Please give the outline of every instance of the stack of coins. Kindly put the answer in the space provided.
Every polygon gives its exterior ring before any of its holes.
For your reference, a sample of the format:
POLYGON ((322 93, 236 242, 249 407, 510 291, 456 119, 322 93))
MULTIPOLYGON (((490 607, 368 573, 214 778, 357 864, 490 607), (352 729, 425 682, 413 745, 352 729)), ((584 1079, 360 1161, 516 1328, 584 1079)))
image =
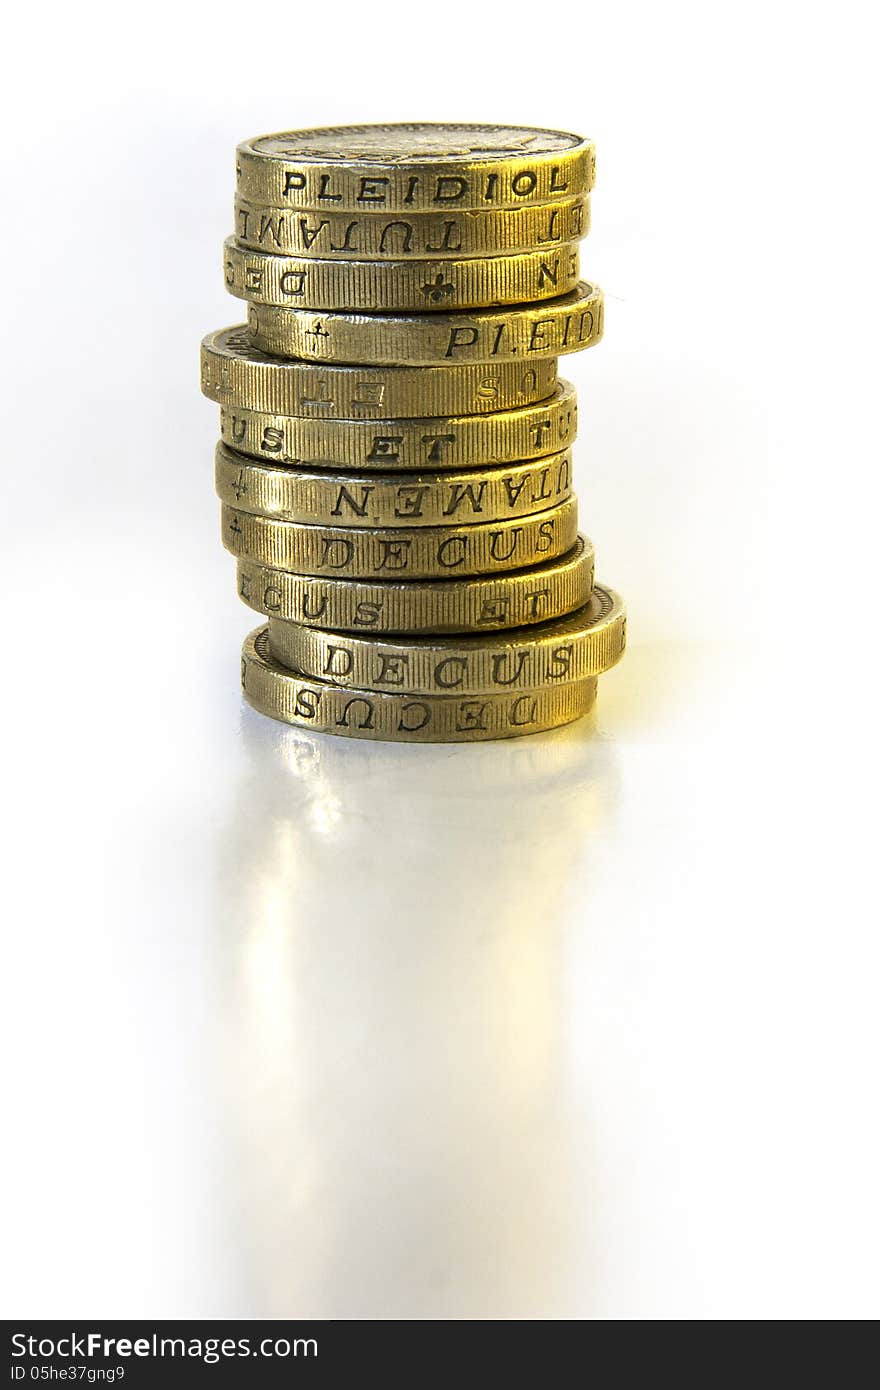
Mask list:
POLYGON ((409 124, 306 130, 248 140, 238 147, 235 233, 224 246, 225 285, 248 304, 248 325, 212 333, 202 344, 202 390, 222 407, 216 470, 224 543, 237 559, 241 599, 269 619, 244 641, 241 678, 246 697, 258 710, 296 725, 352 736, 413 741, 466 741, 538 732, 576 719, 593 705, 598 676, 620 659, 626 638, 621 599, 593 582, 593 546, 578 532, 570 453, 577 425, 573 386, 557 378, 557 357, 597 343, 604 327, 602 291, 579 279, 578 243, 588 229, 595 154, 591 142, 563 132, 499 126, 409 124))

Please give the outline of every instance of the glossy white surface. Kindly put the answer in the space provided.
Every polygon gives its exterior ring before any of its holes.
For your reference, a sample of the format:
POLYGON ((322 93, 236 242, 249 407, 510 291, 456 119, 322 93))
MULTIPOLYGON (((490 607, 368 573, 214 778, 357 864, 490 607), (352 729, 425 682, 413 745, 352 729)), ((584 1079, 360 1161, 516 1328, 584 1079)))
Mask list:
MULTIPOLYGON (((48 59, 33 15, 15 13, 26 57, 11 85, 3 157, 8 316, 0 357, 10 399, 4 434, 4 600, 11 660, 3 688, 6 946, 2 988, 9 1123, 2 1151, 7 1315, 813 1319, 876 1317, 876 715, 870 704, 877 487, 869 450, 872 342, 861 257, 873 219, 832 136, 835 110, 858 126, 860 83, 832 76, 810 95, 810 139, 801 138, 785 6, 745 6, 730 31, 701 6, 572 8, 524 61, 522 36, 457 3, 448 12, 476 38, 453 92, 424 84, 425 25, 400 9, 393 91, 375 86, 376 35, 352 12, 333 95, 307 55, 327 39, 318 19, 298 14, 295 53, 267 90, 259 63, 242 53, 238 9, 163 10, 121 67, 112 66, 110 8, 62 13, 48 59), (290 124, 462 114, 587 129, 600 143, 600 176, 583 264, 609 292, 605 344, 564 365, 583 402, 575 476, 600 575, 629 601, 631 651, 601 684, 597 715, 561 733, 479 747, 393 747, 304 735, 261 720, 238 699, 238 644, 254 619, 234 598, 233 562, 220 547, 211 475, 217 411, 198 396, 197 342, 205 331, 242 316, 221 290, 220 245, 230 226, 235 139, 290 124), (825 222, 821 194, 837 187, 847 232, 825 222)), ((798 72, 821 63, 829 36, 798 12, 798 72)), ((847 37, 847 6, 836 9, 830 41, 847 37)))

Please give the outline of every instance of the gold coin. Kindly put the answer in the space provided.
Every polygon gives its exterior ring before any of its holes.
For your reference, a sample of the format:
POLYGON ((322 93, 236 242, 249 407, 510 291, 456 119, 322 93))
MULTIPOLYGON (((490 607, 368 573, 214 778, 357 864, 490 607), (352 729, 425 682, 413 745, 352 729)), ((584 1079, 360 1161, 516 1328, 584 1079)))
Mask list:
POLYGON ((242 689, 246 699, 259 712, 300 727, 352 737, 419 742, 466 742, 536 733, 568 723, 586 713, 595 703, 597 680, 576 681, 534 691, 474 696, 432 695, 357 691, 302 677, 278 664, 271 655, 265 626, 250 634, 243 643, 241 670, 242 689))
POLYGON ((548 400, 509 410, 462 417, 383 420, 314 420, 225 406, 220 411, 222 441, 243 453, 276 463, 325 467, 415 471, 425 468, 433 470, 504 464, 540 457, 573 444, 577 429, 576 391, 571 384, 561 380, 548 400))
POLYGON ((574 245, 518 255, 436 261, 407 261, 309 260, 242 248, 230 237, 224 244, 224 279, 230 293, 251 303, 312 310, 433 311, 538 301, 572 291, 579 281, 578 247, 574 245))
POLYGON ((625 646, 625 612, 622 600, 612 590, 596 585, 586 606, 564 617, 522 630, 439 638, 401 636, 385 637, 326 631, 271 617, 268 626, 270 650, 275 660, 305 676, 364 690, 404 690, 411 694, 494 693, 505 689, 532 690, 600 676, 620 660, 625 646))
POLYGON ((587 235, 590 223, 590 199, 583 196, 549 205, 527 206, 512 210, 417 213, 336 212, 330 204, 316 213, 295 208, 273 207, 252 203, 240 197, 235 200, 235 239, 240 245, 267 252, 281 252, 304 258, 404 261, 452 257, 486 257, 541 250, 577 241, 587 235))
POLYGON ((502 208, 547 203, 589 192, 596 176, 594 143, 567 132, 499 125, 403 123, 307 129, 262 136, 242 142, 237 148, 236 173, 239 194, 257 203, 312 209, 401 211, 502 208))
POLYGON ((422 633, 453 633, 493 631, 536 624, 581 608, 591 598, 594 558, 591 541, 579 536, 573 548, 560 558, 530 568, 495 575, 427 582, 354 580, 293 574, 240 558, 237 567, 238 592, 242 600, 257 612, 334 630, 422 633))
POLYGON ((598 288, 581 281, 574 292, 541 302, 497 309, 477 309, 468 313, 368 314, 311 311, 254 304, 248 305, 248 332, 251 343, 263 352, 325 362, 393 365, 422 363, 447 364, 470 362, 533 362, 581 350, 599 341, 603 330, 603 295, 598 288))
POLYGON ((255 462, 219 443, 215 453, 215 488, 221 500, 240 510, 299 523, 370 528, 460 525, 534 514, 559 504, 571 495, 571 452, 567 451, 510 467, 439 473, 356 474, 282 467, 255 462))
POLYGON ((574 543, 577 533, 577 507, 574 498, 534 516, 478 525, 373 530, 300 524, 250 514, 223 504, 222 511, 222 539, 230 553, 279 569, 301 574, 333 574, 343 577, 373 577, 442 578, 463 574, 484 574, 523 568, 566 553, 574 543))
POLYGON ((241 407, 280 415, 339 420, 484 414, 546 400, 556 389, 556 359, 549 358, 532 362, 462 363, 433 368, 319 365, 309 362, 279 360, 251 347, 245 327, 237 326, 208 334, 201 346, 202 393, 224 406, 241 407))

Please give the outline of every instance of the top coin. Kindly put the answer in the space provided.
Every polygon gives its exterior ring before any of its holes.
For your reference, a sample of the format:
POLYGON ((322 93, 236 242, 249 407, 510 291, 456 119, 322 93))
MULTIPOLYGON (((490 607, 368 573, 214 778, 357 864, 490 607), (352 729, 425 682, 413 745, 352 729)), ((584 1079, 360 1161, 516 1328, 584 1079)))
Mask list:
POLYGON ((403 123, 307 129, 258 137, 238 145, 236 167, 238 195, 256 203, 312 209, 412 211, 507 208, 549 203, 587 194, 595 183, 595 149, 592 142, 572 133, 527 127, 472 124, 403 123))

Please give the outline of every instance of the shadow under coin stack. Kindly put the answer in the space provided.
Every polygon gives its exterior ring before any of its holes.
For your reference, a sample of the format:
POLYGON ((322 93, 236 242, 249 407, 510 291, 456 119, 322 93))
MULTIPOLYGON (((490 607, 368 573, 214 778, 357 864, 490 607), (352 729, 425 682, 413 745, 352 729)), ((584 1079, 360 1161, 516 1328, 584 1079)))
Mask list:
POLYGON ((411 741, 468 741, 533 733, 569 722, 592 708, 598 677, 621 657, 625 641, 624 605, 612 591, 594 584, 592 543, 577 533, 577 504, 570 486, 577 403, 572 385, 557 379, 557 356, 597 343, 604 325, 602 291, 579 280, 578 241, 587 232, 595 153, 590 142, 566 133, 513 127, 408 124, 296 131, 246 142, 238 148, 235 235, 225 243, 225 280, 230 292, 248 302, 248 324, 211 334, 202 345, 202 390, 222 407, 215 469, 225 546, 237 557, 239 595, 269 621, 245 639, 242 661, 243 692, 257 710, 299 726, 350 736, 411 741))

